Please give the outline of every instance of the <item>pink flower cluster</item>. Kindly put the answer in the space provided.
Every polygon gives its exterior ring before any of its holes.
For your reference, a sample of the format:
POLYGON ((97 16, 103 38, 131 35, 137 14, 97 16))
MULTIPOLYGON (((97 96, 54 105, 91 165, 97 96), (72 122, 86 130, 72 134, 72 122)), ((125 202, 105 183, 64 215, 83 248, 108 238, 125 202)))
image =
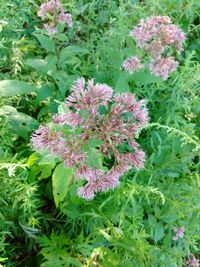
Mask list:
POLYGON ((43 21, 47 21, 48 22, 44 23, 44 27, 48 32, 51 35, 55 35, 53 34, 57 33, 57 26, 58 22, 63 23, 67 23, 68 27, 72 27, 73 23, 72 22, 72 17, 70 13, 65 13, 63 8, 59 0, 51 0, 47 3, 43 3, 40 7, 38 14, 41 18, 43 21))
POLYGON ((129 71, 130 75, 131 74, 136 71, 142 68, 143 68, 143 66, 140 61, 140 59, 136 56, 131 56, 131 57, 124 61, 122 65, 122 66, 125 70, 129 71))
POLYGON ((186 262, 187 265, 191 267, 199 267, 199 259, 196 258, 194 254, 193 256, 192 252, 189 256, 189 258, 186 262))
MULTIPOLYGON (((175 49, 179 54, 183 49, 183 43, 185 39, 185 35, 178 26, 172 24, 171 19, 167 16, 150 16, 146 20, 142 19, 138 25, 134 27, 133 31, 129 34, 135 39, 137 47, 144 50, 148 56, 150 61, 149 67, 152 73, 158 76, 160 75, 164 81, 167 79, 169 74, 170 73, 175 71, 179 63, 173 59, 175 58, 166 56, 170 49, 172 50, 175 49)), ((130 60, 134 57, 132 57, 128 60, 132 61, 132 65, 123 64, 124 69, 131 73, 141 68, 141 65, 137 63, 139 59, 130 60), (135 60, 136 64, 133 64, 135 60)))
POLYGON ((94 84, 93 80, 89 80, 86 87, 85 80, 82 78, 77 80, 72 89, 71 95, 67 97, 65 106, 66 110, 64 113, 54 116, 50 125, 41 126, 32 136, 31 143, 35 150, 47 150, 52 154, 60 157, 66 166, 75 168, 75 179, 86 179, 86 184, 78 189, 78 195, 86 199, 93 199, 97 191, 105 191, 116 187, 119 183, 119 178, 133 166, 137 170, 144 167, 145 153, 139 148, 139 144, 135 141, 135 137, 140 127, 144 126, 148 121, 148 114, 144 100, 136 101, 135 97, 132 93, 116 94, 113 93, 113 89, 105 84, 94 84))
POLYGON ((152 61, 149 66, 150 71, 157 76, 161 76, 163 80, 167 80, 168 78, 169 73, 175 71, 178 65, 178 62, 173 59, 173 57, 165 57, 167 58, 162 58, 152 61))
POLYGON ((175 241, 181 239, 179 238, 183 238, 185 230, 184 227, 179 227, 181 228, 174 227, 173 230, 175 234, 176 235, 172 237, 172 241, 173 239, 175 241))

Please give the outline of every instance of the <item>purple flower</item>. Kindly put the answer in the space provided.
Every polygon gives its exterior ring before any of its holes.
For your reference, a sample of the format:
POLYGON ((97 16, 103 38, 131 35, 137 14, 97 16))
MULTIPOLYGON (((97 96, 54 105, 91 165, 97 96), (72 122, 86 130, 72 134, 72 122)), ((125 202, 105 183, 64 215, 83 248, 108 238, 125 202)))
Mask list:
MULTIPOLYGON (((185 40, 185 36, 179 27, 173 24, 168 16, 150 16, 146 20, 142 19, 138 25, 134 27, 133 31, 131 31, 130 36, 134 38, 136 42, 137 47, 141 49, 145 52, 148 61, 150 62, 149 67, 150 71, 157 76, 161 76, 163 80, 167 80, 169 73, 175 71, 179 63, 171 56, 167 56, 169 50, 173 51, 175 49, 179 54, 183 49, 183 43, 185 40), (163 56, 164 52, 166 55, 165 57, 163 56)), ((132 57, 124 61, 122 67, 132 73, 137 70, 143 66, 137 57, 133 56, 132 57)))
POLYGON ((187 265, 191 267, 199 267, 199 259, 196 258, 195 255, 194 256, 191 252, 188 259, 186 262, 187 265))
POLYGON ((157 76, 161 76, 163 80, 167 80, 168 78, 169 73, 174 72, 176 69, 178 65, 178 62, 176 61, 171 57, 165 57, 167 58, 162 58, 151 62, 149 66, 150 71, 157 76))
POLYGON ((180 227, 180 228, 175 227, 174 226, 173 231, 175 234, 175 236, 171 237, 173 238, 171 239, 175 241, 181 238, 183 238, 185 230, 184 227, 180 227))
POLYGON ((59 22, 65 24, 63 23, 67 23, 68 27, 73 27, 72 16, 70 13, 65 13, 63 8, 59 0, 51 0, 47 3, 43 3, 40 7, 40 11, 39 9, 38 16, 44 21, 46 21, 46 23, 44 23, 44 28, 48 31, 49 35, 54 35, 56 32, 57 34, 57 25, 59 22))
POLYGON ((127 59, 123 62, 122 67, 131 74, 136 71, 142 68, 143 66, 140 61, 140 59, 136 56, 131 56, 131 57, 127 59))
POLYGON ((130 93, 119 94, 115 95, 112 88, 105 84, 94 84, 93 80, 89 80, 87 84, 83 78, 77 80, 71 90, 71 94, 66 98, 66 113, 53 116, 52 121, 50 125, 41 126, 32 136, 31 141, 32 146, 36 151, 45 150, 54 155, 59 156, 66 166, 75 168, 75 179, 81 179, 86 181, 86 185, 77 190, 78 195, 86 199, 92 199, 97 192, 112 189, 119 185, 119 179, 124 174, 132 167, 138 170, 144 167, 145 153, 140 149, 139 144, 134 140, 139 128, 148 122, 148 114, 144 100, 137 101, 134 95, 130 93), (113 163, 108 163, 112 157, 113 163), (91 147, 91 142, 96 143, 91 147))
POLYGON ((163 52, 171 46, 175 46, 175 48, 179 53, 182 49, 182 46, 185 39, 185 36, 178 26, 172 24, 171 19, 167 16, 151 16, 146 19, 146 22, 144 19, 140 21, 139 25, 134 27, 133 31, 129 34, 136 40, 137 47, 144 48, 150 55, 154 55, 155 51, 155 47, 157 47, 157 49, 161 52, 156 57, 160 57, 162 53, 163 52))
POLYGON ((44 27, 47 31, 49 34, 49 35, 53 35, 57 33, 57 28, 55 27, 51 27, 47 22, 46 24, 45 22, 44 27))
POLYGON ((61 12, 58 17, 58 19, 61 23, 65 24, 63 23, 67 23, 69 28, 71 28, 73 25, 72 19, 72 15, 69 13, 64 13, 64 10, 61 10, 61 12))

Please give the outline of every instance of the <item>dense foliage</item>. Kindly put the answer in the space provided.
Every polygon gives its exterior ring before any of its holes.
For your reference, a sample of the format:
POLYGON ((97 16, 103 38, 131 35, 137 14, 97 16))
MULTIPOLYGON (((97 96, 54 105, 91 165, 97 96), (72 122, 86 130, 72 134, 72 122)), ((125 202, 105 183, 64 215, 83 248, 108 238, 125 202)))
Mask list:
MULTIPOLYGON (((137 1, 121 0, 61 1, 62 5, 56 0, 57 5, 55 10, 44 1, 28 0, 1 1, 0 42, 0 218, 0 266, 34 266, 51 267, 55 266, 144 267, 167 267, 198 266, 200 255, 200 179, 199 175, 200 127, 199 122, 200 116, 199 91, 200 28, 199 24, 200 2, 193 0, 137 1), (125 71, 127 66, 122 63, 134 56, 134 64, 140 64, 139 58, 148 59, 129 35, 142 18, 145 22, 150 16, 169 16, 172 23, 185 33, 183 51, 175 56, 179 63, 161 73, 159 67, 156 72, 154 64, 152 68, 132 68, 130 73, 125 71), (66 163, 69 157, 59 157, 61 153, 48 153, 59 149, 57 141, 65 140, 67 135, 71 147, 84 149, 86 164, 90 168, 100 169, 100 173, 112 169, 116 157, 125 169, 118 176, 121 182, 109 187, 115 190, 103 190, 99 185, 86 200, 82 191, 77 195, 77 189, 86 184, 83 179, 74 180, 77 165, 66 163), (110 97, 101 100, 94 114, 83 105, 87 93, 81 93, 75 101, 76 91, 81 88, 74 82, 81 77, 87 80, 94 79, 94 84, 100 84, 96 91, 88 81, 88 88, 93 93, 99 90, 110 97), (37 130, 48 126, 48 137, 53 137, 48 148, 41 151, 44 139, 33 142, 34 136, 42 134, 37 130), (124 134, 128 127, 139 122, 137 131, 124 134), (141 116, 141 112, 146 110, 142 99, 146 99, 149 121, 146 113, 141 116), (140 150, 140 162, 130 157, 140 150), (72 118, 79 113, 83 119, 81 124, 72 118), (138 102, 142 106, 132 115, 138 102), (102 141, 113 148, 106 151, 107 147, 102 141), (90 128, 89 135, 81 136, 90 128), (65 100, 72 103, 66 108, 65 100), (134 94, 137 100, 130 102, 134 94), (127 102, 131 103, 124 113, 127 102), (110 137, 102 134, 109 131, 110 137), (126 141, 133 137, 132 144, 126 141), (94 121, 98 121, 98 129, 96 128, 94 121), (88 122, 91 113, 93 121, 88 122), (121 95, 124 101, 118 102, 121 95), (80 147, 79 139, 83 140, 80 147), (120 161, 117 157, 120 151, 120 161), (114 153, 117 146, 118 152, 114 153)), ((175 52, 171 47, 166 53, 171 58, 175 52)), ((90 94, 91 108, 95 105, 90 94)), ((83 178, 91 182, 85 172, 83 178)), ((78 160, 79 168, 82 161, 78 160)))

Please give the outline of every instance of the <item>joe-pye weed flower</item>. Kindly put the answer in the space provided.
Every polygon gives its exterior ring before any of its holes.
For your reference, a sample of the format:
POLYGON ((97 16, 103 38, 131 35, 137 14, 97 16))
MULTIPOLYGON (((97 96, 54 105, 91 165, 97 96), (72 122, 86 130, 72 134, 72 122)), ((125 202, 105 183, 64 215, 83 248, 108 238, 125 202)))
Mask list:
POLYGON ((57 33, 57 26, 59 22, 63 24, 67 24, 69 28, 73 26, 72 17, 73 16, 69 13, 65 13, 64 9, 59 0, 50 0, 49 2, 41 4, 38 14, 41 18, 44 22, 45 20, 44 27, 50 35, 55 35, 53 34, 57 33))
POLYGON ((66 111, 62 114, 53 116, 51 124, 42 126, 32 135, 31 142, 33 147, 36 151, 45 150, 54 155, 59 156, 67 167, 72 167, 76 170, 75 175, 75 179, 81 179, 85 180, 85 185, 78 189, 78 194, 85 199, 93 199, 97 191, 106 191, 119 185, 119 178, 133 166, 137 170, 143 168, 145 159, 145 153, 139 146, 135 139, 139 129, 148 123, 148 113, 145 104, 145 100, 137 101, 134 95, 130 93, 114 94, 113 89, 105 84, 94 84, 93 80, 89 80, 86 87, 84 78, 80 78, 72 87, 71 94, 67 97, 65 105, 66 111))
MULTIPOLYGON (((168 16, 150 16, 146 20, 142 19, 139 24, 134 27, 130 34, 130 36, 136 41, 136 45, 139 49, 143 50, 146 55, 148 63, 147 65, 151 72, 157 76, 161 76, 163 80, 167 80, 170 73, 175 71, 179 63, 174 58, 171 54, 175 51, 179 54, 183 51, 183 43, 185 39, 185 35, 178 26, 174 25, 171 20, 168 16)), ((141 65, 138 65, 138 61, 141 60, 134 55, 124 61, 122 67, 131 74, 141 68, 141 65), (134 56, 137 60, 133 61, 134 56)))

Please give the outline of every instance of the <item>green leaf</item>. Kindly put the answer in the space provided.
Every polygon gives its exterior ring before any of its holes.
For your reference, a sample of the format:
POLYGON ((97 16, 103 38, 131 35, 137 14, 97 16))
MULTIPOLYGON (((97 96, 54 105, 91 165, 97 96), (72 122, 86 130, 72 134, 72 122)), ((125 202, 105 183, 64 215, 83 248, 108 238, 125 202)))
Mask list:
POLYGON ((43 86, 40 88, 39 89, 37 93, 37 96, 34 101, 34 104, 36 107, 39 106, 41 101, 46 100, 51 96, 52 96, 55 90, 55 88, 53 84, 51 86, 51 84, 48 86, 43 86))
POLYGON ((102 155, 98 153, 98 150, 97 149, 88 147, 89 148, 84 148, 85 150, 89 149, 88 150, 86 161, 86 164, 91 168, 100 169, 106 171, 107 171, 107 168, 102 165, 102 155))
POLYGON ((29 133, 35 130, 39 127, 39 123, 33 118, 23 113, 17 111, 14 107, 10 106, 4 106, 0 108, 0 115, 7 115, 9 119, 10 124, 12 127, 13 133, 24 138, 25 139, 29 139, 29 133))
POLYGON ((41 166, 39 167, 42 167, 41 173, 39 177, 38 176, 38 180, 40 180, 48 178, 50 175, 51 177, 52 171, 53 170, 55 166, 55 162, 53 163, 41 166))
POLYGON ((14 132, 18 135, 24 138, 25 139, 29 139, 29 133, 35 130, 39 127, 39 123, 33 118, 23 113, 18 112, 10 118, 10 123, 13 128, 14 132))
POLYGON ((63 102, 59 104, 58 109, 58 113, 59 115, 63 115, 69 113, 69 107, 67 107, 65 103, 63 103, 63 102))
POLYGON ((126 72, 120 72, 117 76, 117 81, 115 87, 117 92, 126 92, 130 91, 130 88, 128 82, 130 78, 130 74, 126 72))
POLYGON ((67 90, 71 85, 72 81, 76 78, 72 75, 69 76, 65 71, 55 71, 57 70, 47 73, 54 79, 54 80, 56 84, 57 85, 59 90, 63 97, 64 95, 65 97, 65 94, 67 90))
POLYGON ((46 69, 48 64, 46 60, 40 59, 30 59, 26 61, 25 64, 30 67, 40 72, 45 73, 46 73, 46 69))
POLYGON ((88 50, 84 48, 77 46, 67 46, 69 47, 65 47, 62 51, 61 49, 59 63, 60 67, 61 66, 65 63, 67 59, 71 58, 77 55, 84 54, 88 53, 88 50))
POLYGON ((128 143, 129 142, 123 142, 122 144, 118 146, 118 149, 120 153, 125 153, 129 152, 133 153, 136 151, 130 147, 128 143))
POLYGON ((44 59, 30 59, 25 62, 26 65, 34 69, 44 75, 45 74, 51 74, 54 70, 55 72, 57 68, 56 63, 57 65, 57 58, 56 56, 51 54, 46 57, 44 61, 44 59))
POLYGON ((169 212, 164 214, 160 217, 161 220, 167 223, 174 223, 177 219, 178 218, 177 214, 174 214, 169 212))
POLYGON ((158 223, 155 228, 154 239, 155 242, 157 242, 163 238, 164 234, 164 229, 162 224, 160 223, 158 223))
POLYGON ((54 55, 51 54, 49 55, 44 59, 47 61, 48 67, 48 75, 50 71, 52 72, 57 70, 57 66, 58 58, 54 55))
POLYGON ((100 104, 98 111, 100 115, 104 115, 108 113, 108 111, 106 107, 107 106, 101 105, 100 104))
POLYGON ((95 148, 103 144, 103 141, 96 138, 90 138, 88 142, 89 147, 91 148, 95 148))
POLYGON ((54 52, 55 52, 55 44, 53 40, 51 38, 41 34, 38 34, 34 33, 33 35, 35 36, 43 48, 47 50, 47 51, 54 52))
POLYGON ((3 105, 5 106, 0 107, 0 116, 7 116, 15 114, 17 111, 14 107, 7 105, 3 105))
POLYGON ((27 161, 27 164, 30 166, 34 165, 35 163, 39 158, 39 154, 35 152, 36 153, 31 154, 27 161))
POLYGON ((119 50, 117 49, 112 48, 114 47, 109 47, 108 49, 107 44, 105 48, 107 50, 111 61, 114 69, 120 69, 123 59, 123 57, 119 50))
POLYGON ((100 164, 100 158, 98 154, 98 151, 95 149, 93 148, 89 150, 88 156, 86 160, 86 164, 91 168, 99 168, 100 164))
POLYGON ((68 36, 65 34, 64 34, 60 33, 62 34, 57 34, 55 37, 56 39, 60 41, 65 42, 68 40, 68 36))
POLYGON ((48 154, 43 157, 41 159, 38 164, 40 165, 53 164, 56 162, 57 162, 58 157, 50 155, 51 154, 48 154))
POLYGON ((63 164, 65 163, 61 163, 59 164, 58 164, 54 172, 52 177, 53 189, 53 193, 56 206, 57 208, 59 204, 59 203, 64 200, 65 196, 66 196, 70 185, 72 181, 74 172, 74 169, 70 167, 68 168, 63 164))
POLYGON ((145 84, 156 83, 162 80, 161 79, 160 77, 157 77, 149 72, 150 71, 142 70, 144 71, 140 71, 133 74, 132 77, 133 81, 134 81, 139 84, 145 84))
POLYGON ((38 90, 35 86, 29 84, 23 81, 13 80, 3 80, 1 81, 0 82, 0 97, 8 97, 17 95, 21 95, 22 94, 34 92, 38 90))
POLYGON ((105 232, 104 230, 100 229, 99 228, 100 233, 104 236, 104 238, 110 242, 112 241, 112 236, 105 232))
POLYGON ((97 150, 95 148, 101 145, 102 145, 103 141, 101 140, 96 139, 98 138, 90 138, 88 142, 86 142, 83 146, 83 150, 84 152, 88 152, 90 154, 91 151, 89 150, 94 149, 96 150, 92 151, 92 153, 95 153, 97 157, 99 157, 98 154, 97 150))
POLYGON ((84 48, 77 46, 69 46, 65 47, 63 50, 62 48, 60 56, 61 58, 65 57, 65 58, 74 56, 75 55, 83 54, 88 53, 88 50, 84 48))

